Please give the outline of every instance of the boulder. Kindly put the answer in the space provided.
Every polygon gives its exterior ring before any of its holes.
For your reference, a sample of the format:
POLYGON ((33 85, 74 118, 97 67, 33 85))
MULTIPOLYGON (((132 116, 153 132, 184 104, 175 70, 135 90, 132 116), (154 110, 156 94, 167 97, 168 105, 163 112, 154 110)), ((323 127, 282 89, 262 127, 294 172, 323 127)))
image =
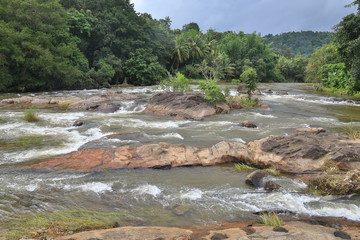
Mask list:
POLYGON ((288 92, 283 90, 279 90, 281 91, 277 91, 276 94, 277 95, 288 95, 288 92))
POLYGON ((323 165, 330 161, 335 161, 340 170, 360 169, 360 140, 356 140, 349 137, 337 134, 318 133, 318 134, 306 132, 303 132, 288 136, 272 136, 259 140, 248 143, 249 160, 248 164, 263 168, 271 167, 286 172, 299 172, 316 171, 321 170, 323 165))
POLYGON ((249 121, 244 121, 240 123, 241 128, 242 127, 249 128, 257 128, 257 125, 249 121))
POLYGON ((84 121, 80 120, 76 120, 73 125, 74 126, 82 126, 84 123, 84 121))
POLYGON ((35 170, 57 170, 80 171, 93 171, 105 169, 138 168, 158 168, 162 166, 172 167, 187 166, 209 166, 217 164, 229 163, 235 161, 244 161, 248 156, 246 145, 236 142, 220 142, 211 147, 199 149, 195 147, 179 144, 160 143, 156 144, 134 145, 127 145, 116 148, 94 149, 89 149, 81 150, 60 156, 45 160, 25 168, 35 170))
POLYGON ((255 186, 257 188, 263 187, 264 186, 264 182, 263 179, 268 176, 269 176, 269 174, 263 171, 257 170, 249 174, 246 178, 246 179, 245 183, 251 186, 255 186))
POLYGON ((182 216, 186 214, 190 211, 190 206, 186 205, 179 205, 175 206, 172 210, 173 213, 178 216, 182 216))
POLYGON ((294 131, 294 132, 299 133, 324 133, 327 131, 323 128, 319 127, 305 127, 303 128, 296 128, 294 131))
POLYGON ((152 98, 143 113, 148 113, 163 116, 167 116, 172 117, 178 119, 182 119, 201 120, 206 117, 220 113, 225 113, 231 110, 225 103, 218 104, 215 106, 211 104, 205 100, 202 94, 197 94, 191 93, 187 94, 179 93, 159 93, 152 98))
POLYGON ((267 192, 272 192, 276 190, 280 189, 280 185, 279 185, 276 183, 272 181, 266 181, 264 185, 264 190, 267 192))
POLYGON ((271 94, 274 92, 270 89, 266 89, 261 92, 267 94, 271 94))

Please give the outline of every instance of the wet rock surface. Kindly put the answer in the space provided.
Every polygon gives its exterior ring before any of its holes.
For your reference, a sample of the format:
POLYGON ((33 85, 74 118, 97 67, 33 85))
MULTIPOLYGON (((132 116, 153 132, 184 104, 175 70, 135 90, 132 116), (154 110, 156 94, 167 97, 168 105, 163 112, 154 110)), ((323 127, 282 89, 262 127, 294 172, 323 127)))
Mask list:
POLYGON ((192 94, 172 93, 161 93, 156 95, 152 98, 143 113, 156 114, 154 115, 166 116, 178 119, 203 120, 206 117, 221 113, 226 113, 230 111, 230 107, 226 104, 219 104, 215 106, 207 102, 204 98, 202 94, 198 94, 190 93, 192 94))
POLYGON ((89 171, 101 169, 128 168, 156 168, 186 166, 206 166, 218 164, 242 161, 261 168, 274 168, 286 172, 302 173, 309 171, 319 171, 328 161, 334 161, 340 170, 360 169, 360 141, 342 135, 321 133, 317 134, 311 133, 300 133, 289 136, 272 136, 252 142, 247 145, 236 142, 221 142, 211 147, 201 149, 187 145, 163 143, 150 143, 151 141, 145 134, 139 133, 131 134, 114 134, 85 144, 77 151, 64 155, 45 160, 30 167, 32 169, 70 170, 81 171, 89 171), (115 145, 108 145, 112 140, 115 145))
POLYGON ((242 143, 228 142, 221 142, 209 148, 204 148, 200 149, 195 147, 179 144, 174 144, 164 143, 140 145, 141 146, 131 145, 122 146, 117 148, 91 149, 80 150, 64 155, 46 160, 28 167, 28 169, 37 170, 58 170, 81 171, 91 171, 103 169, 138 168, 153 168, 165 166, 173 167, 184 166, 207 166, 231 162, 235 159, 243 159, 247 154, 246 146, 242 143))
POLYGON ((248 145, 250 164, 261 167, 270 167, 284 171, 291 172, 301 172, 321 170, 323 165, 329 161, 335 161, 340 170, 360 169, 360 141, 339 134, 313 133, 304 132, 288 136, 272 136, 259 140, 251 142, 248 145))
POLYGON ((12 98, 4 99, 0 101, 0 105, 12 106, 25 105, 30 105, 33 107, 40 107, 38 108, 47 107, 57 107, 66 108, 71 110, 86 111, 111 112, 114 112, 120 108, 117 102, 127 100, 134 100, 140 98, 134 95, 123 93, 120 91, 114 91, 110 90, 105 94, 101 95, 97 95, 91 96, 87 98, 73 97, 72 96, 66 97, 37 96, 24 96, 16 98, 12 98))

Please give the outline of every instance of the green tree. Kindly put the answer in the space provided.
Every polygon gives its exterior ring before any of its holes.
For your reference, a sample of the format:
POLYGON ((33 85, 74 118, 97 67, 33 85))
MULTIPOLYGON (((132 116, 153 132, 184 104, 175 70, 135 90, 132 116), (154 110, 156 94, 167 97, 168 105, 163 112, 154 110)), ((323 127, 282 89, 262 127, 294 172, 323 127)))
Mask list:
POLYGON ((166 77, 167 72, 165 68, 157 62, 157 57, 153 55, 150 51, 141 48, 130 54, 130 58, 124 62, 123 67, 124 73, 128 80, 128 83, 136 85, 152 85, 157 84, 166 77))
POLYGON ((218 86, 217 85, 217 80, 207 80, 205 81, 201 81, 199 85, 199 88, 203 91, 205 95, 204 98, 209 102, 213 104, 215 104, 218 102, 222 102, 226 100, 224 94, 222 93, 222 89, 218 86))
POLYGON ((250 100, 252 96, 252 92, 257 88, 257 74, 255 69, 250 67, 246 69, 240 76, 241 81, 244 82, 247 90, 248 97, 250 100))
POLYGON ((0 18, 0 67, 2 71, 0 75, 0 88, 4 91, 36 91, 67 88, 75 88, 80 86, 85 74, 88 69, 88 62, 77 47, 79 39, 70 35, 66 21, 64 10, 57 0, 50 0, 46 1, 38 0, 0 0, 1 11, 0 18))
POLYGON ((346 66, 346 70, 349 71, 353 81, 352 85, 354 91, 360 91, 360 54, 359 56, 360 48, 360 1, 356 0, 351 4, 357 7, 357 13, 348 15, 349 16, 344 17, 342 21, 335 27, 335 40, 338 45, 340 54, 346 66))
POLYGON ((321 83, 322 79, 320 75, 319 71, 322 66, 326 64, 335 64, 341 62, 340 56, 338 52, 337 46, 333 43, 331 43, 323 46, 312 54, 311 58, 310 58, 305 70, 305 80, 308 82, 321 83))
POLYGON ((198 24, 194 22, 189 22, 191 23, 186 24, 182 27, 182 31, 195 30, 196 32, 200 32, 200 28, 198 24))

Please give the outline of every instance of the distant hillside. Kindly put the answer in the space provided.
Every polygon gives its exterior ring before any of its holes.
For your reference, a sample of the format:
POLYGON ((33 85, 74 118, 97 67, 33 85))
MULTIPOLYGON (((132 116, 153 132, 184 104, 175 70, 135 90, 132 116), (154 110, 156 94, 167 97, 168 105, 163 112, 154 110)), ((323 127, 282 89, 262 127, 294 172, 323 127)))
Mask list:
POLYGON ((268 43, 272 43, 275 50, 280 54, 288 57, 292 55, 301 55, 305 57, 309 57, 312 53, 323 45, 329 43, 332 39, 332 32, 322 32, 304 31, 299 32, 291 32, 274 35, 271 34, 264 36, 268 43))

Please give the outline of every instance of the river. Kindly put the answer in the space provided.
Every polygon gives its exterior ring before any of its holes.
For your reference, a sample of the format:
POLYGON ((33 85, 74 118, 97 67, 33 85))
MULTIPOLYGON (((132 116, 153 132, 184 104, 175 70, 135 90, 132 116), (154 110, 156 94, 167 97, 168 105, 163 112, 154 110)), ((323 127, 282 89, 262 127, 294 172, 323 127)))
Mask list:
MULTIPOLYGON (((268 95, 260 96, 261 101, 268 104, 270 108, 234 110, 229 114, 210 117, 202 121, 175 120, 143 114, 147 101, 125 101, 121 103, 122 107, 116 113, 73 112, 56 109, 41 109, 36 111, 42 120, 33 124, 22 120, 24 109, 0 108, 0 136, 0 214, 3 220, 10 219, 19 214, 26 213, 44 213, 67 209, 84 209, 102 211, 121 212, 125 217, 119 221, 123 225, 161 225, 172 226, 217 223, 228 221, 241 221, 255 218, 254 212, 270 210, 281 210, 288 211, 300 216, 323 216, 344 217, 351 220, 360 221, 360 196, 315 196, 305 192, 306 186, 303 182, 280 176, 271 178, 283 188, 280 192, 266 193, 261 189, 255 189, 243 184, 247 173, 237 173, 231 165, 208 167, 175 168, 168 170, 140 169, 113 170, 85 173, 57 172, 37 172, 21 170, 22 164, 77 150, 86 143, 110 134, 121 133, 140 133, 142 138, 127 140, 108 140, 107 147, 129 144, 136 144, 160 142, 180 143, 201 147, 208 147, 220 141, 233 141, 245 143, 272 135, 280 135, 289 134, 291 129, 299 127, 320 126, 331 132, 349 126, 360 126, 360 102, 318 95, 308 93, 309 87, 298 84, 268 84, 259 86, 263 89, 282 90, 288 91, 289 95, 268 95), (240 128, 239 123, 246 119, 259 125, 256 129, 240 128), (186 206, 186 213, 177 215, 172 210, 178 206, 186 206), (80 119, 87 123, 79 127, 72 126, 74 122, 80 119)), ((41 93, 35 95, 72 96, 84 96, 103 93, 107 90, 84 90, 41 93)), ((159 90, 149 87, 121 88, 125 92, 139 95, 144 99, 148 99, 159 90)), ((0 99, 9 97, 9 94, 0 95, 0 99)), ((230 90, 232 95, 236 94, 235 87, 230 90)))

